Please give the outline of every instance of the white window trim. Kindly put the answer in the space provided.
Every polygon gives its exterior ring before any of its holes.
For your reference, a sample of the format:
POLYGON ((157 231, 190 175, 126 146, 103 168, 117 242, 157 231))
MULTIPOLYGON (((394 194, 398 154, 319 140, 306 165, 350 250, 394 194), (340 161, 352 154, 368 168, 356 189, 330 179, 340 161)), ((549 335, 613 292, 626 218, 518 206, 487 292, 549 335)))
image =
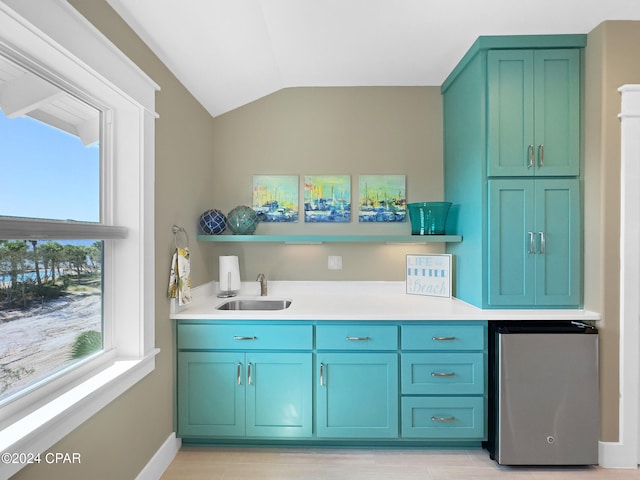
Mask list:
MULTIPOLYGON (((112 348, 69 374, 63 376, 43 390, 45 397, 26 407, 16 402, 0 408, 0 419, 10 413, 11 421, 5 420, 0 427, 0 452, 33 453, 43 452, 155 369, 155 355, 159 352, 155 347, 153 206, 155 94, 159 87, 64 0, 42 0, 34 3, 21 0, 0 0, 0 47, 12 50, 38 64, 43 70, 103 105, 108 113, 105 127, 112 130, 108 138, 115 139, 102 146, 114 166, 107 176, 112 178, 115 192, 106 199, 111 217, 103 219, 105 224, 126 229, 127 240, 105 241, 105 248, 110 250, 105 256, 112 263, 105 266, 103 306, 105 314, 113 319, 111 330, 104 332, 112 348)), ((25 465, 0 463, 0 478, 9 477, 25 465)))

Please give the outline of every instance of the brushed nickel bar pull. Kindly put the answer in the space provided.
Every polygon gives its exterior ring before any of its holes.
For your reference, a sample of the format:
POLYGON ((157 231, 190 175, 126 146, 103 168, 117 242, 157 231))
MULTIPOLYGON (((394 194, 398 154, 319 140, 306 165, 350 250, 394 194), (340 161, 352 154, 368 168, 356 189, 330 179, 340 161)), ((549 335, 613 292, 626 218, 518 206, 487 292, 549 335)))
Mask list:
POLYGON ((370 340, 370 337, 366 336, 367 337, 354 337, 348 336, 344 338, 348 341, 366 341, 370 340))
POLYGON ((527 166, 528 168, 532 168, 533 167, 535 162, 535 158, 534 145, 532 144, 528 146, 529 154, 529 161, 527 166))
POLYGON ((431 375, 433 377, 451 377, 455 376, 455 373, 453 372, 432 372, 431 375))
POLYGON ((535 254, 535 236, 534 232, 530 231, 528 232, 529 238, 529 249, 528 253, 531 254, 535 254))
POLYGON ((320 363, 320 386, 324 386, 324 364, 322 363, 320 363))
POLYGON ((449 417, 438 417, 432 416, 431 419, 433 422, 442 423, 447 423, 455 421, 457 419, 453 416, 449 417))
POLYGON ((257 340, 257 337, 255 336, 250 337, 240 336, 234 336, 233 339, 237 341, 250 341, 257 340))
POLYGON ((546 242, 545 233, 541 231, 542 232, 538 232, 538 233, 540 237, 540 248, 539 253, 541 254, 545 254, 546 248, 546 242))
POLYGON ((241 379, 241 370, 242 364, 239 362, 238 361, 237 368, 237 385, 241 385, 242 384, 241 379))
POLYGON ((434 341, 451 341, 456 340, 456 337, 439 337, 433 336, 432 339, 434 341))
POLYGON ((539 152, 539 165, 540 167, 544 166, 544 145, 542 144, 540 144, 538 148, 539 152))
POLYGON ((248 363, 248 385, 252 385, 252 363, 248 363))

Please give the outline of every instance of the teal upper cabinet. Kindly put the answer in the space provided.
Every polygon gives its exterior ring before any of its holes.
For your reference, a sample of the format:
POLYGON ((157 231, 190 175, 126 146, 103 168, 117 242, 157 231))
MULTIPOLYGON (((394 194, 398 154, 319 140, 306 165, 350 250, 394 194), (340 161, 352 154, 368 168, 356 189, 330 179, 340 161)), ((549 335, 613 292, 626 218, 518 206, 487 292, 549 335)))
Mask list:
POLYGON ((575 49, 492 50, 487 53, 488 97, 488 176, 574 176, 579 174, 580 116, 580 51, 575 49))
POLYGON ((580 188, 582 59, 587 35, 543 35, 528 36, 479 37, 443 84, 444 162, 445 200, 457 205, 457 231, 466 241, 456 244, 447 244, 446 251, 456 256, 454 296, 482 308, 576 308, 582 304, 581 279, 582 212, 580 188), (539 193, 535 189, 549 186, 545 182, 552 179, 575 181, 569 190, 539 193), (548 255, 527 254, 530 240, 530 231, 536 244, 540 243, 541 231, 545 236, 548 255), (498 188, 493 180, 514 182, 500 187, 501 201, 489 198, 498 188), (544 220, 535 220, 544 211, 544 220), (568 217, 557 218, 561 211, 568 217))

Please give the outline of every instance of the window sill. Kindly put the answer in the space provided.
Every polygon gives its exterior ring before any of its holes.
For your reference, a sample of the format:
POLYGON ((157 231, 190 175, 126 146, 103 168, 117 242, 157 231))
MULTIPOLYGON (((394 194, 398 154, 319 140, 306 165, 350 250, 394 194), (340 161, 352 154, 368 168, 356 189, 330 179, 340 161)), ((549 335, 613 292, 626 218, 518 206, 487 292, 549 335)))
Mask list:
MULTIPOLYGON (((26 455, 41 453, 45 451, 101 409, 119 396, 155 369, 155 356, 161 351, 155 348, 143 358, 130 360, 123 359, 117 360, 107 368, 43 406, 0 431, 0 452, 14 454, 28 454, 26 455)), ((7 478, 19 471, 26 464, 5 462, 4 456, 0 464, 0 478, 7 478)))

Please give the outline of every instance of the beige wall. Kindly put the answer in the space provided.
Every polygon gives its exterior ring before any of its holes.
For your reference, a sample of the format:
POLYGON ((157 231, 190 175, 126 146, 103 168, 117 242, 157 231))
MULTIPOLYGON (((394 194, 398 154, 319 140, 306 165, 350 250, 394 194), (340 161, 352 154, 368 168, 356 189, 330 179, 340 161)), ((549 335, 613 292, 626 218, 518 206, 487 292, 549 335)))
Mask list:
MULTIPOLYGON (((352 205, 357 205, 358 174, 407 174, 407 197, 410 202, 443 200, 442 103, 439 87, 379 87, 357 88, 341 87, 336 88, 292 88, 283 90, 216 118, 214 122, 214 159, 216 170, 210 194, 211 206, 227 212, 237 205, 251 205, 252 175, 257 174, 288 174, 300 176, 318 174, 350 174, 352 183, 352 205)), ((403 246, 379 244, 274 245, 230 244, 211 245, 211 270, 217 280, 217 255, 238 254, 240 259, 243 280, 254 280, 257 273, 263 272, 272 280, 403 280, 405 253, 442 252, 443 246, 403 246), (327 255, 343 255, 343 271, 329 271, 327 267, 327 255)), ((294 224, 260 224, 256 233, 333 234, 410 234, 410 224, 360 224, 354 209, 352 222, 339 224, 306 224, 301 220, 294 224)))
POLYGON ((640 83, 640 63, 637 59, 640 52, 640 22, 622 21, 610 21, 600 25, 589 34, 585 62, 586 69, 585 94, 586 117, 585 126, 585 298, 586 307, 602 312, 604 321, 599 322, 602 413, 602 430, 601 439, 605 441, 618 441, 619 370, 618 365, 619 320, 620 168, 620 124, 617 116, 620 111, 620 95, 617 90, 622 84, 640 83))
MULTIPOLYGON (((156 153, 156 344, 160 349, 156 371, 54 446, 51 451, 82 453, 82 464, 70 466, 31 465, 14 478, 116 479, 134 478, 173 430, 173 337, 166 296, 167 270, 173 239, 170 226, 175 223, 186 227, 191 238, 192 276, 195 286, 216 278, 218 254, 240 254, 243 278, 252 279, 260 270, 273 279, 336 279, 403 280, 405 252, 442 251, 441 247, 377 245, 324 245, 320 246, 203 244, 195 241, 197 214, 211 207, 227 211, 239 204, 250 204, 252 174, 351 174, 354 194, 359 173, 407 173, 409 201, 440 200, 443 193, 442 150, 442 106, 438 87, 322 88, 285 89, 213 120, 103 0, 73 0, 69 1, 162 87, 157 96, 156 153), (328 255, 343 255, 344 270, 328 271, 326 263, 328 255)), ((587 306, 603 312, 602 332, 603 440, 617 440, 617 403, 618 267, 615 262, 618 245, 619 188, 616 176, 619 172, 618 86, 624 83, 640 83, 640 62, 631 63, 640 44, 640 25, 636 22, 608 22, 590 33, 586 56, 585 193, 585 289, 587 306)), ((306 225, 302 222, 295 225, 260 225, 257 233, 408 233, 409 224, 401 225, 306 225)))
MULTIPOLYGON (((66 479, 71 480, 102 479, 107 480, 135 478, 156 451, 174 430, 173 419, 174 392, 173 385, 173 336, 166 293, 171 249, 173 244, 172 224, 176 223, 187 228, 191 239, 191 252, 194 263, 200 265, 204 264, 202 249, 195 240, 197 213, 208 205, 207 193, 210 189, 209 180, 213 175, 211 131, 214 123, 209 115, 126 25, 104 0, 70 0, 72 4, 154 80, 162 89, 157 95, 156 109, 160 117, 156 123, 155 222, 156 274, 155 301, 156 317, 156 346, 162 350, 157 357, 155 371, 51 448, 53 452, 80 452, 82 464, 78 465, 34 465, 24 469, 14 478, 25 479, 66 479)), ((196 267, 193 273, 194 283, 203 283, 209 280, 208 272, 196 267)))

